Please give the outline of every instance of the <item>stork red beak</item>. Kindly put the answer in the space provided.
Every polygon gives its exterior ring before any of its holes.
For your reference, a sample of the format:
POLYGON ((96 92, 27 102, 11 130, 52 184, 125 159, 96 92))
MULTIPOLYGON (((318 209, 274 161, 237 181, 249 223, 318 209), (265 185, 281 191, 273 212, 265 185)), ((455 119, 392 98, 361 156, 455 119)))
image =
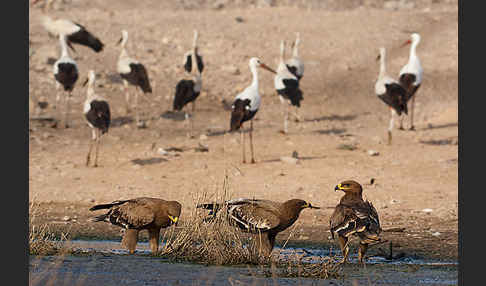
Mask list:
POLYGON ((401 45, 401 47, 403 47, 407 45, 412 43, 412 42, 410 39, 408 40, 401 45))
POLYGON ((261 67, 275 74, 276 74, 276 71, 275 71, 266 65, 262 63, 261 62, 260 67, 261 67))
POLYGON ((65 41, 67 42, 67 44, 72 51, 75 52, 76 52, 76 51, 69 40, 65 41))

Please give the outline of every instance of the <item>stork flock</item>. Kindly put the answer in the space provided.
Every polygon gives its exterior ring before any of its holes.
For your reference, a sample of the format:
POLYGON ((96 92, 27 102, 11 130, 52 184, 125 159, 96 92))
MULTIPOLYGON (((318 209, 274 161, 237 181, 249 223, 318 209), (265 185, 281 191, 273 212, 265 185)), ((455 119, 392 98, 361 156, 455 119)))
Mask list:
MULTIPOLYGON (((284 116, 282 133, 287 135, 289 118, 291 108, 295 109, 293 113, 297 121, 302 119, 298 114, 303 98, 300 82, 304 74, 304 63, 299 56, 300 33, 296 33, 296 39, 291 44, 292 56, 286 60, 285 55, 286 41, 282 40, 280 44, 279 63, 275 71, 256 57, 250 57, 249 68, 252 75, 252 83, 235 97, 231 107, 230 132, 239 131, 241 136, 242 162, 246 164, 245 145, 245 134, 242 127, 244 122, 250 121, 249 135, 251 156, 250 163, 255 163, 253 141, 253 119, 261 106, 261 98, 259 91, 258 67, 274 73, 274 89, 280 100, 284 116)), ((54 19, 47 14, 54 0, 45 0, 41 22, 48 34, 58 38, 62 53, 53 67, 56 89, 56 106, 58 117, 62 117, 61 109, 58 103, 62 98, 65 102, 64 119, 64 127, 69 128, 69 111, 72 92, 79 77, 77 62, 69 54, 68 47, 74 52, 73 43, 88 47, 98 54, 103 50, 105 44, 82 25, 67 19, 54 19), (61 85, 66 93, 63 97, 59 92, 61 85)), ((392 143, 392 133, 396 115, 400 116, 400 129, 403 129, 403 114, 408 115, 408 102, 411 101, 410 130, 414 130, 413 118, 415 95, 421 84, 423 71, 416 50, 420 40, 420 35, 414 32, 404 45, 411 44, 409 60, 401 69, 397 80, 387 75, 385 65, 386 55, 385 48, 379 48, 380 69, 375 86, 375 95, 389 107, 391 114, 388 130, 388 144, 392 143)), ((173 111, 181 111, 191 102, 191 112, 185 112, 185 122, 190 121, 189 137, 193 137, 195 105, 202 88, 202 73, 204 69, 203 58, 199 52, 197 43, 199 35, 195 29, 192 46, 183 56, 183 66, 186 76, 177 82, 172 107, 173 111)), ((140 118, 138 95, 145 96, 153 91, 147 71, 143 64, 128 55, 126 48, 128 37, 128 30, 121 30, 120 51, 116 69, 122 79, 126 105, 126 114, 131 113, 131 109, 129 87, 134 86, 134 104, 136 127, 147 128, 145 121, 140 118)), ((87 156, 86 165, 89 165, 92 148, 96 142, 94 166, 97 166, 97 157, 101 135, 107 133, 110 125, 110 107, 107 100, 94 92, 95 70, 90 70, 84 85, 88 84, 87 95, 83 110, 86 122, 92 130, 92 141, 87 156)), ((33 5, 42 0, 32 0, 33 5)))

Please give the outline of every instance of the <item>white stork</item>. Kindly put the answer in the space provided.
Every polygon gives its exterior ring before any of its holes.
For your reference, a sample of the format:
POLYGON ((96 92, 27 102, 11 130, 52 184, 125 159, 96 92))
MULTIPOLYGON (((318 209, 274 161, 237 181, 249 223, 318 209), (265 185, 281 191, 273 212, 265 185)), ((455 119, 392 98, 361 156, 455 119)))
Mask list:
POLYGON ((64 122, 67 129, 69 126, 68 118, 69 114, 69 105, 73 89, 78 78, 78 68, 76 62, 69 56, 67 48, 66 36, 63 34, 59 34, 59 38, 61 49, 61 55, 59 59, 54 63, 53 67, 53 71, 54 77, 56 81, 56 109, 57 107, 60 119, 61 115, 61 110, 58 104, 60 98, 59 89, 62 84, 64 91, 67 91, 67 96, 64 100, 66 105, 64 122))
POLYGON ((396 113, 400 116, 402 112, 406 114, 408 113, 407 106, 407 93, 405 89, 400 85, 398 81, 393 79, 386 74, 386 70, 385 61, 386 51, 384 47, 379 48, 380 54, 378 55, 377 60, 380 60, 380 69, 379 73, 378 78, 375 84, 375 95, 379 98, 389 106, 391 114, 388 130, 388 144, 391 144, 392 140, 392 130, 394 126, 394 120, 396 113))
POLYGON ((119 41, 121 45, 121 52, 117 64, 117 70, 123 80, 124 89, 125 93, 126 105, 126 109, 127 113, 130 113, 129 94, 128 90, 129 84, 134 85, 136 90, 135 95, 135 103, 136 121, 137 127, 141 128, 145 128, 145 122, 140 121, 138 109, 138 96, 137 87, 143 91, 143 95, 146 93, 152 93, 152 89, 150 83, 147 72, 143 64, 134 59, 129 57, 125 48, 128 38, 128 33, 126 30, 122 30, 122 36, 119 41))
POLYGON ((94 167, 97 167, 98 152, 100 143, 100 139, 103 134, 108 132, 111 119, 110 108, 106 99, 94 93, 95 74, 94 70, 90 70, 87 78, 83 85, 84 86, 88 83, 87 93, 87 97, 84 103, 83 112, 88 125, 92 130, 92 139, 87 156, 86 166, 89 166, 91 152, 94 144, 96 141, 96 147, 94 163, 94 167))
POLYGON ((292 46, 291 47, 293 51, 292 54, 292 58, 288 59, 286 63, 287 67, 290 72, 296 76, 299 81, 303 77, 304 71, 304 64, 299 55, 298 51, 298 47, 300 43, 300 34, 298 31, 296 34, 296 38, 295 42, 292 42, 292 46))
POLYGON ((202 73, 204 68, 204 64, 202 58, 202 57, 198 52, 197 39, 198 41, 198 31, 194 29, 193 47, 194 48, 188 51, 184 54, 184 60, 183 62, 184 68, 187 73, 191 73, 192 72, 192 68, 193 66, 197 66, 197 70, 201 73, 202 73), (193 58, 195 53, 196 64, 194 64, 193 58))
MULTIPOLYGON (((44 29, 50 34, 56 37, 60 34, 65 34, 68 42, 71 42, 86 46, 97 52, 103 51, 104 44, 95 36, 90 32, 83 26, 70 20, 66 19, 54 19, 48 15, 49 8, 54 0, 47 0, 43 9, 43 14, 41 19, 44 29)), ((34 5, 41 0, 33 0, 31 5, 34 5)))
POLYGON ((239 130, 241 139, 242 149, 242 162, 246 164, 244 134, 242 131, 242 124, 246 121, 250 120, 250 128, 249 132, 251 152, 251 163, 255 163, 254 157, 252 136, 253 126, 253 118, 257 112, 260 106, 261 98, 259 94, 258 73, 257 67, 261 67, 273 73, 277 73, 263 63, 258 58, 254 57, 249 60, 249 66, 253 77, 252 80, 251 85, 246 88, 240 93, 236 97, 232 105, 232 108, 230 124, 230 132, 239 130))
MULTIPOLYGON (((408 63, 400 70, 399 77, 400 84, 407 90, 408 94, 408 98, 411 99, 410 129, 411 130, 415 130, 413 123, 414 106, 415 98, 415 94, 421 84, 423 71, 421 64, 416 52, 416 48, 419 43, 421 38, 418 33, 414 33, 411 35, 411 39, 407 40, 403 45, 411 44, 409 58, 408 63)), ((400 125, 400 129, 403 129, 401 120, 400 125)))
MULTIPOLYGON (((303 96, 302 92, 299 88, 299 80, 295 75, 290 72, 285 63, 284 57, 285 49, 285 43, 282 39, 280 47, 280 62, 278 66, 276 74, 274 78, 274 85, 277 92, 279 96, 282 106, 287 103, 287 106, 284 117, 284 126, 283 133, 288 133, 288 121, 290 105, 296 106, 298 109, 300 106, 300 101, 303 100, 303 96)), ((296 117, 299 117, 296 113, 296 117)))
POLYGON ((195 29, 194 34, 193 48, 191 52, 187 52, 184 56, 185 63, 184 66, 186 72, 191 76, 192 73, 191 79, 183 79, 178 82, 176 86, 175 96, 173 103, 173 110, 178 111, 182 110, 190 102, 192 106, 192 111, 190 116, 186 111, 185 118, 190 120, 190 132, 189 136, 193 138, 193 125, 195 110, 195 101, 199 95, 202 87, 202 82, 201 73, 203 69, 202 57, 197 54, 197 43, 198 33, 195 29), (192 72, 192 66, 197 66, 194 70, 193 74, 192 72))

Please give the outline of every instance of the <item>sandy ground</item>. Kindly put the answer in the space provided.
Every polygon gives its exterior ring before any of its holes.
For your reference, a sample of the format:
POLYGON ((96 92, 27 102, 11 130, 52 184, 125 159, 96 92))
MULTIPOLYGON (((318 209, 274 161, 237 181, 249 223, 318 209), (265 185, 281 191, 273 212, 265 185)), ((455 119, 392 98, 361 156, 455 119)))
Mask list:
POLYGON ((329 8, 304 4, 267 6, 255 4, 243 5, 241 1, 222 1, 218 9, 202 1, 147 1, 136 7, 136 1, 99 0, 86 2, 73 0, 52 11, 52 16, 68 18, 80 23, 101 38, 107 46, 99 55, 84 47, 75 46, 77 53, 70 53, 78 63, 81 76, 74 90, 71 113, 72 128, 51 128, 49 123, 36 119, 56 116, 54 80, 48 58, 58 59, 59 53, 58 40, 49 37, 39 24, 40 7, 31 7, 29 14, 29 37, 32 53, 29 64, 29 88, 32 101, 29 152, 29 200, 39 203, 35 219, 49 223, 54 230, 69 231, 73 237, 119 238, 119 229, 108 224, 88 222, 92 204, 149 195, 183 203, 182 219, 193 211, 195 203, 204 196, 209 201, 221 194, 224 177, 228 176, 230 197, 252 197, 282 201, 293 198, 301 198, 324 208, 304 211, 294 228, 280 234, 276 239, 285 240, 291 230, 295 241, 329 244, 328 219, 343 193, 334 192, 334 186, 343 180, 353 179, 363 183, 365 197, 373 202, 379 213, 383 229, 406 228, 402 233, 384 232, 384 236, 394 242, 396 247, 410 254, 416 253, 433 257, 458 259, 458 16, 457 1, 417 1, 413 9, 384 10, 382 1, 366 1, 355 7, 338 7, 334 0, 329 8), (299 111, 304 120, 290 123, 289 134, 282 136, 283 110, 273 86, 273 75, 263 70, 259 71, 262 105, 254 121, 256 164, 241 164, 240 134, 223 134, 229 127, 230 112, 223 107, 222 100, 229 102, 251 82, 248 59, 255 56, 274 68, 278 65, 280 39, 293 40, 296 32, 300 32, 302 41, 300 52, 306 68, 301 84, 305 98, 299 111), (373 94, 379 66, 375 60, 380 46, 387 47, 387 72, 395 77, 408 58, 409 48, 399 48, 412 31, 420 32, 422 39, 417 51, 424 69, 424 80, 416 96, 415 119, 416 131, 402 131, 395 129, 393 145, 386 145, 386 130, 389 119, 389 109, 373 94), (196 137, 191 139, 186 136, 188 128, 183 121, 163 116, 171 107, 176 83, 183 78, 182 56, 190 47, 194 28, 200 31, 199 47, 206 65, 203 75, 203 91, 196 104, 195 125, 196 137), (116 63, 120 50, 116 43, 121 35, 121 28, 129 31, 128 53, 147 67, 154 91, 140 102, 149 128, 139 130, 124 112, 124 97, 116 70, 116 63), (98 168, 85 167, 85 161, 91 133, 82 116, 82 106, 87 93, 82 84, 90 68, 98 74, 96 90, 110 101, 113 122, 108 134, 103 137, 98 168), (295 150, 300 158, 297 164, 281 161, 281 156, 290 156, 295 150), (50 105, 39 115, 32 108, 37 100, 50 105), (162 155, 157 151, 172 147, 182 148, 182 152, 162 155), (342 144, 355 145, 357 150, 344 150, 338 148, 342 144), (208 145, 209 152, 195 151, 199 144, 208 145), (368 150, 380 152, 377 156, 370 156, 368 150), (365 185, 373 177, 376 184, 365 185))

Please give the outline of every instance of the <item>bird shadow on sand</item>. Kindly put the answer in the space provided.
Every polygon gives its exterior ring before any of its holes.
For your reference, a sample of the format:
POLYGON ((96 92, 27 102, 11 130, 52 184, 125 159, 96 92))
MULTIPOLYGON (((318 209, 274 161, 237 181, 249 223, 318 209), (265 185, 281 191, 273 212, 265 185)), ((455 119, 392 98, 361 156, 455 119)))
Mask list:
POLYGON ((423 144, 439 146, 444 145, 457 145, 458 143, 458 139, 456 138, 448 138, 444 139, 438 139, 422 140, 418 141, 423 144))
MULTIPOLYGON (((321 156, 299 156, 295 158, 299 160, 300 161, 313 160, 320 159, 324 159, 328 156, 323 155, 321 156)), ((257 165, 259 163, 267 163, 284 162, 279 158, 275 158, 277 159, 270 159, 257 161, 257 165)))
POLYGON ((434 125, 430 124, 426 127, 425 126, 422 130, 438 129, 442 128, 455 127, 459 126, 457 122, 452 122, 450 123, 442 124, 438 125, 434 125))
POLYGON ((181 111, 174 111, 168 110, 163 113, 162 113, 160 117, 163 118, 172 120, 177 121, 183 121, 186 119, 185 116, 185 112, 181 111))
POLYGON ((163 158, 159 158, 153 157, 152 158, 144 159, 139 159, 139 158, 131 160, 132 163, 143 166, 146 165, 151 165, 158 164, 163 162, 167 162, 168 160, 163 158))
POLYGON ((232 134, 227 130, 209 130, 206 132, 206 136, 211 137, 222 136, 226 134, 232 134))
POLYGON ((346 129, 340 128, 330 128, 332 129, 320 130, 315 130, 311 132, 313 133, 317 133, 323 135, 327 135, 332 134, 337 135, 342 134, 346 132, 346 129))
POLYGON ((311 122, 330 121, 348 121, 353 120, 357 118, 357 115, 334 115, 333 113, 333 115, 317 117, 315 118, 307 118, 303 120, 306 122, 311 122))
POLYGON ((134 120, 132 117, 124 116, 120 116, 122 117, 118 117, 111 120, 110 127, 120 127, 124 125, 129 124, 134 122, 134 120))

